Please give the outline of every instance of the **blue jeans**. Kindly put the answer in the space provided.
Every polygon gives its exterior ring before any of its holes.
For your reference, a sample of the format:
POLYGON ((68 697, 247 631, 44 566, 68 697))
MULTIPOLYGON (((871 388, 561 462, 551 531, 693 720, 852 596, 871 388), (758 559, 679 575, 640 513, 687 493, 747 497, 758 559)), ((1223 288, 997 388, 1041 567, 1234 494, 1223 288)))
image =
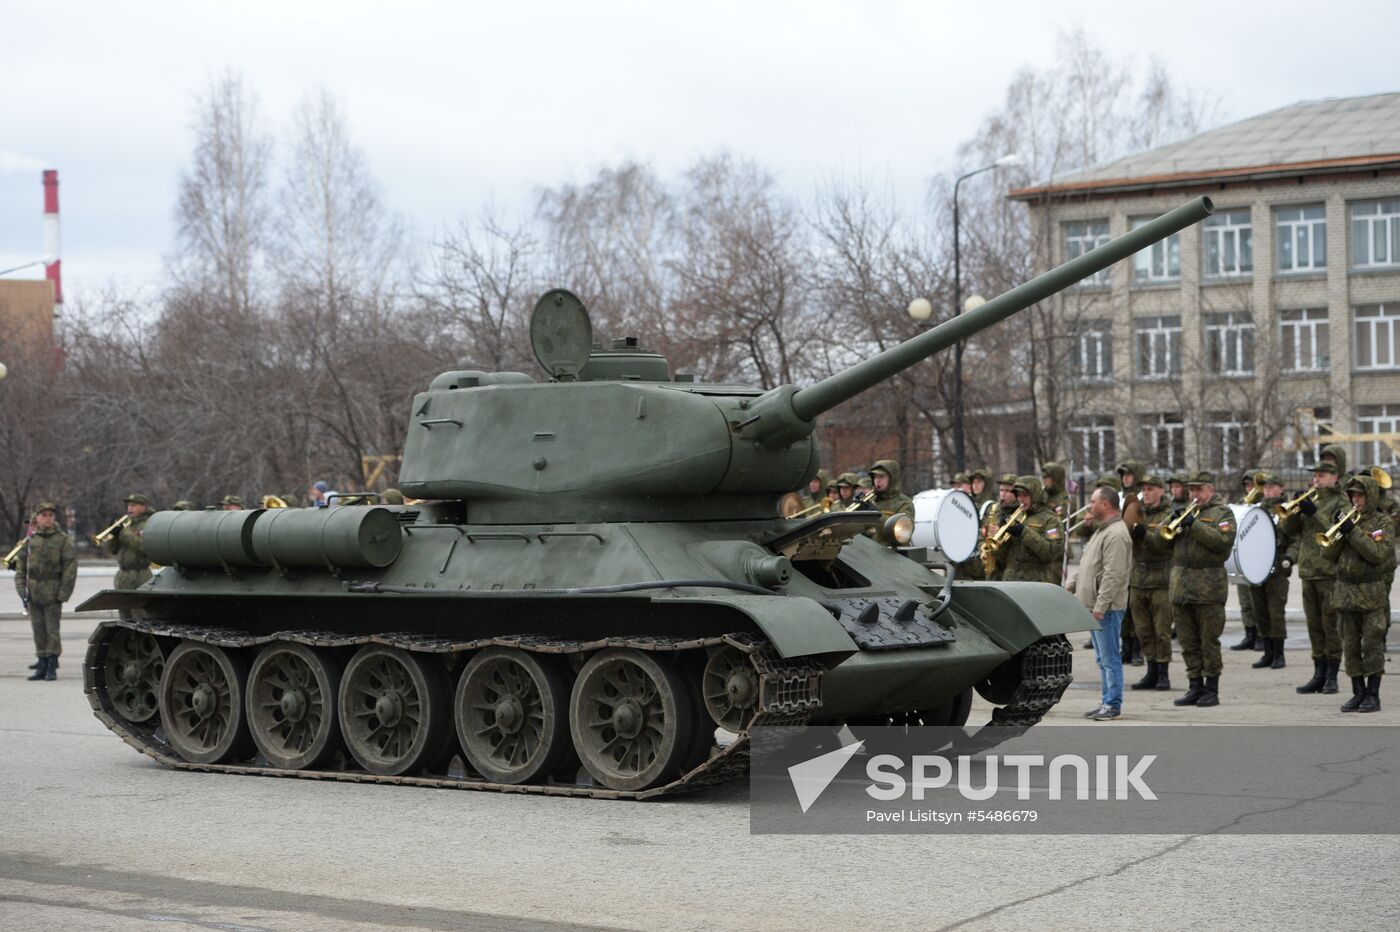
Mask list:
POLYGON ((1105 613, 1098 630, 1090 633, 1102 682, 1102 705, 1117 709, 1121 708, 1123 696, 1123 672, 1120 640, 1124 610, 1112 610, 1105 613))

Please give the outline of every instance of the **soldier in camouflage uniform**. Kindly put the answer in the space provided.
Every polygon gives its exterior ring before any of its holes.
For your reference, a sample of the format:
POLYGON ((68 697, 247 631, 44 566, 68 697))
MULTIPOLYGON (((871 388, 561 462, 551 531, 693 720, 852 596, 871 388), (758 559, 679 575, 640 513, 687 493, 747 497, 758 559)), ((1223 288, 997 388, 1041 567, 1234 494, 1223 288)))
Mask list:
POLYGON ((984 508, 997 499, 996 493, 989 485, 989 471, 985 468, 977 468, 969 472, 970 487, 975 509, 979 515, 984 514, 984 508))
POLYGON ((1033 581, 1060 584, 1062 572, 1062 560, 1065 536, 1062 521, 1046 503, 1043 485, 1033 476, 1021 476, 1012 487, 1019 506, 1026 508, 1027 514, 1025 520, 1010 528, 1008 542, 1003 548, 1006 561, 1004 581, 1033 581))
POLYGON ((1351 680, 1353 695, 1340 709, 1344 712, 1374 712, 1380 710, 1379 690, 1384 668, 1384 646, 1389 620, 1386 614, 1388 595, 1386 578, 1396 567, 1395 526, 1389 517, 1377 510, 1379 490, 1371 476, 1357 476, 1349 480, 1345 490, 1351 505, 1359 514, 1341 525, 1338 543, 1322 549, 1324 557, 1335 564, 1336 572, 1333 597, 1345 652, 1346 672, 1351 680))
POLYGON ((1222 666, 1219 636, 1223 633, 1228 585, 1224 564, 1232 550, 1236 532, 1233 513, 1216 494, 1215 474, 1202 470, 1189 478, 1188 488, 1200 511, 1182 518, 1174 539, 1169 594, 1189 683, 1187 693, 1173 702, 1178 706, 1214 706, 1219 704, 1218 687, 1222 666))
POLYGON ((832 507, 832 511, 844 511, 851 507, 855 504, 855 494, 859 484, 859 478, 854 472, 845 472, 840 474, 837 480, 837 498, 832 507))
POLYGON ((811 481, 806 489, 799 494, 801 505, 805 509, 821 503, 826 494, 826 490, 831 480, 828 472, 823 469, 819 469, 816 475, 811 481))
POLYGON ((1136 632, 1147 667, 1146 676, 1129 687, 1135 690, 1149 689, 1166 690, 1171 688, 1169 670, 1172 651, 1171 635, 1172 609, 1169 596, 1170 572, 1174 544, 1164 540, 1157 531, 1171 516, 1173 508, 1166 498, 1162 479, 1146 473, 1136 477, 1141 490, 1141 521, 1129 531, 1133 540, 1133 559, 1129 584, 1129 603, 1136 632))
POLYGON ((1336 468, 1339 478, 1347 475, 1347 453, 1345 447, 1340 444, 1331 444, 1323 447, 1320 452, 1319 461, 1332 463, 1336 468))
POLYGON ((34 530, 15 559, 15 586, 30 615, 37 660, 30 681, 55 680, 61 648, 60 627, 62 604, 71 597, 76 580, 77 564, 72 540, 56 525, 56 505, 44 501, 35 509, 34 530))
POLYGON ((197 506, 193 502, 186 500, 179 500, 172 505, 172 510, 181 511, 193 511, 198 510, 197 506))
POLYGON ((963 472, 956 472, 952 477, 951 484, 954 489, 965 493, 972 497, 972 489, 971 480, 967 473, 963 472))
MULTIPOLYGON (((106 549, 117 557, 118 569, 114 579, 114 587, 119 590, 128 590, 136 588, 152 577, 149 559, 144 551, 143 540, 144 526, 151 513, 149 500, 144 494, 134 493, 123 499, 127 506, 127 514, 132 520, 106 543, 106 549)), ((119 613, 124 620, 130 620, 130 611, 122 609, 119 613)))
POLYGON ((991 575, 987 576, 980 552, 980 543, 995 533, 1017 508, 1018 504, 1013 488, 1017 480, 1015 474, 1004 474, 998 477, 998 498, 980 515, 979 536, 979 547, 969 559, 958 566, 959 578, 998 580, 1003 578, 1005 570, 1005 559, 1008 548, 1002 547, 995 556, 995 567, 991 575))
POLYGON ((1323 555, 1315 537, 1331 525, 1333 516, 1345 503, 1338 487, 1338 468, 1333 461, 1322 461, 1313 468, 1313 486, 1319 490, 1315 498, 1301 502, 1297 512, 1280 522, 1280 528, 1297 542, 1302 601, 1310 640, 1314 673, 1311 679, 1295 690, 1300 693, 1336 693, 1342 650, 1335 611, 1331 598, 1336 566, 1323 555))
POLYGON ((1182 471, 1170 475, 1168 480, 1169 504, 1174 508, 1185 508, 1189 503, 1189 493, 1187 487, 1188 475, 1182 471))
MULTIPOLYGON (((1253 586, 1246 584, 1237 584, 1236 588, 1244 631, 1244 635, 1241 641, 1231 646, 1230 650, 1247 650, 1251 649, 1266 650, 1266 643, 1258 632, 1254 609, 1253 586)), ((1242 478, 1242 494, 1238 503, 1243 504, 1252 492, 1254 471, 1246 471, 1242 478)))
POLYGON ((245 505, 244 500, 239 496, 230 494, 223 497, 220 503, 220 510, 228 511, 245 510, 245 505))
MULTIPOLYGON (((915 516, 915 510, 912 498, 903 493, 900 487, 901 468, 896 460, 879 460, 869 469, 875 496, 871 505, 881 513, 883 520, 897 514, 907 514, 912 520, 915 516)), ((897 542, 886 537, 882 526, 880 532, 875 535, 876 539, 892 547, 898 547, 897 542)))
MULTIPOLYGON (((1270 574, 1261 585, 1246 587, 1251 596, 1258 637, 1262 642, 1264 655, 1251 666, 1257 669, 1267 668, 1280 669, 1285 667, 1284 648, 1286 637, 1286 607, 1291 571, 1298 558, 1298 542, 1284 532, 1275 517, 1276 558, 1270 574)), ((1283 482, 1276 473, 1262 472, 1264 498, 1256 504, 1272 517, 1283 500, 1283 482)))
POLYGON ((1055 515, 1063 521, 1069 512, 1069 500, 1066 482, 1066 470, 1062 463, 1050 462, 1042 466, 1041 475, 1045 504, 1055 515))

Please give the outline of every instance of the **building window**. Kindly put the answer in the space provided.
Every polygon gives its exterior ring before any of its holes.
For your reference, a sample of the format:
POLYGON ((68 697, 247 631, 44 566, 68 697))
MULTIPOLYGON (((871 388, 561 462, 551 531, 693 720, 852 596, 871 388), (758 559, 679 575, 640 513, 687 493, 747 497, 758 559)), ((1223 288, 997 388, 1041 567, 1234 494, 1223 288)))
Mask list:
POLYGON ((1354 308, 1355 350, 1354 368, 1360 370, 1400 368, 1400 305, 1392 304, 1367 305, 1354 308))
MULTIPOLYGON (((1180 275, 1180 234, 1173 234, 1165 240, 1160 241, 1134 255, 1133 282, 1140 283, 1173 282, 1178 280, 1180 275)), ((1155 218, 1141 217, 1130 220, 1131 229, 1135 229, 1155 218)))
POLYGON ((1185 429, 1181 414, 1159 414, 1144 418, 1141 424, 1145 447, 1152 462, 1159 468, 1165 470, 1177 470, 1185 467, 1185 429))
POLYGON ((1218 212, 1205 220, 1203 227, 1205 254, 1206 276, 1217 277, 1243 276, 1252 273, 1252 227, 1249 209, 1218 212))
MULTIPOLYGON (((1065 249, 1066 261, 1073 259, 1107 243, 1109 239, 1109 225, 1107 219, 1099 220, 1065 223, 1065 249)), ((1106 268, 1082 281, 1080 285, 1108 285, 1110 278, 1110 269, 1106 268)))
POLYGON ((1278 257, 1277 271, 1284 273, 1318 271, 1326 268, 1326 230, 1325 207, 1318 206, 1278 208, 1276 212, 1278 257))
POLYGON ((1358 466, 1378 465, 1389 469, 1400 464, 1400 459, 1391 445, 1400 446, 1400 403, 1357 407, 1358 432, 1365 434, 1385 434, 1394 435, 1388 440, 1377 440, 1360 443, 1360 459, 1358 466))
POLYGON ((1244 454, 1248 443, 1249 417, 1233 412, 1212 412, 1206 425, 1209 461, 1223 474, 1220 478, 1222 487, 1234 484, 1225 477, 1246 468, 1244 454))
POLYGON ((1137 366, 1137 377, 1145 379, 1164 379, 1178 377, 1181 371, 1181 318, 1177 316, 1138 318, 1135 323, 1137 366))
POLYGON ((1087 381, 1108 381, 1112 380, 1111 320, 1090 320, 1081 322, 1071 348, 1071 374, 1076 379, 1087 381))
POLYGON ((1114 428, 1112 418, 1105 416, 1075 418, 1069 423, 1070 451, 1075 471, 1097 475, 1112 471, 1116 463, 1114 428))
POLYGON ((1225 376, 1239 376, 1253 374, 1254 368, 1255 327, 1250 313, 1244 312, 1206 314, 1206 353, 1209 372, 1225 376))
POLYGON ((1320 406, 1309 409, 1297 409, 1298 416, 1294 423, 1288 426, 1286 440, 1288 448, 1294 450, 1294 466, 1304 469, 1311 468, 1319 461, 1322 447, 1328 444, 1327 436, 1332 432, 1330 428, 1331 411, 1329 406, 1320 406))
POLYGON ((1382 200, 1352 204, 1352 237, 1354 266, 1358 268, 1379 267, 1390 267, 1400 265, 1400 200, 1382 200))
POLYGON ((1321 372, 1329 369, 1329 330, 1328 313, 1325 308, 1280 311, 1280 340, 1283 370, 1289 372, 1321 372))

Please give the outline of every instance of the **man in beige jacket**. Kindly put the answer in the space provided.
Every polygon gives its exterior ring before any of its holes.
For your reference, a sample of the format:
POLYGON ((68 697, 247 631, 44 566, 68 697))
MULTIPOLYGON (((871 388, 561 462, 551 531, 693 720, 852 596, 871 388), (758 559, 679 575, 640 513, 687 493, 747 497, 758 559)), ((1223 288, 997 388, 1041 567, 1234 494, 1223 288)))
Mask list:
POLYGON ((1098 487, 1091 496, 1087 518, 1095 529, 1085 548, 1076 577, 1069 583, 1069 588, 1092 613, 1101 626, 1091 636, 1101 674, 1102 698, 1100 707, 1085 715, 1098 722, 1114 719, 1120 716, 1123 692, 1122 656, 1119 648, 1123 618, 1127 606, 1132 544, 1131 536, 1121 517, 1117 494, 1110 488, 1098 487))

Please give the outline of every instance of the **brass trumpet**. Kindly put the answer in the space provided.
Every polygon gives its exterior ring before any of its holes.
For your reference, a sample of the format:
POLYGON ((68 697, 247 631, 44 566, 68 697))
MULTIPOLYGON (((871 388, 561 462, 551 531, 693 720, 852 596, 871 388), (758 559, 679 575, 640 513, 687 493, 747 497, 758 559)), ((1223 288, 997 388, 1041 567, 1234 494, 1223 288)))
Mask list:
POLYGON ((852 512, 857 510, 874 500, 876 494, 873 489, 855 495, 852 504, 843 509, 846 512, 852 512))
POLYGON ((1164 540, 1172 541, 1180 531, 1182 522, 1189 516, 1194 516, 1200 511, 1200 505, 1193 501, 1180 516, 1168 523, 1160 526, 1159 532, 1164 540))
POLYGON ((985 573, 990 578, 995 571, 996 553, 1009 537, 1011 528, 1024 522, 1028 514, 1027 509, 1023 506, 1017 508, 999 528, 982 542, 979 549, 985 573))
POLYGON ((788 518, 802 518, 818 512, 825 514, 830 512, 833 501, 830 497, 824 497, 815 503, 792 514, 788 518))
POLYGON ((1288 518, 1299 512, 1302 502, 1314 499, 1320 491, 1321 487, 1313 486, 1297 496, 1276 506, 1275 513, 1281 518, 1288 518))
POLYGON ((5 555, 2 562, 6 569, 14 569, 17 557, 29 538, 23 538, 5 555))
POLYGON ((123 515, 102 531, 91 538, 94 545, 99 546, 104 546, 112 539, 120 533, 120 530, 130 525, 132 518, 128 515, 123 515))
POLYGON ((1321 547, 1329 548, 1341 541, 1341 526, 1350 521, 1356 521, 1360 516, 1359 512, 1354 506, 1345 512, 1327 531, 1317 533, 1314 538, 1321 547))

